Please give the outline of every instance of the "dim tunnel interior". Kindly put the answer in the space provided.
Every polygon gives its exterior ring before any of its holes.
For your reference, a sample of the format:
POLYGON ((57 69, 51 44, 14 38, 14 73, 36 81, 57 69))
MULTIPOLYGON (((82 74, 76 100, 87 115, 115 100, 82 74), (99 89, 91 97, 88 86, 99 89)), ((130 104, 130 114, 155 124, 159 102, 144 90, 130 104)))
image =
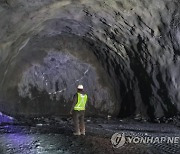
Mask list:
POLYGON ((83 84, 89 97, 87 113, 88 115, 95 115, 99 109, 99 115, 109 115, 107 114, 117 115, 119 111, 118 96, 118 90, 116 84, 115 76, 114 72, 109 70, 111 63, 108 59, 107 55, 101 52, 101 47, 104 50, 108 50, 103 43, 94 41, 87 37, 81 37, 76 34, 76 29, 80 28, 82 31, 88 27, 84 25, 82 27, 81 24, 71 20, 54 19, 43 22, 44 29, 29 38, 18 40, 14 43, 14 47, 19 43, 21 46, 17 54, 9 59, 7 66, 7 73, 1 83, 3 88, 4 96, 8 98, 8 103, 0 108, 3 109, 9 114, 27 115, 31 116, 54 115, 67 115, 71 106, 72 99, 78 84, 83 84), (68 26, 70 27, 73 32, 69 32, 68 26), (18 101, 18 104, 14 104, 14 101, 18 101), (10 102, 10 107, 5 106, 8 105, 10 102), (93 46, 97 46, 94 50, 93 46), (109 71, 107 74, 106 70, 109 71))
MULTIPOLYGON (((167 19, 163 16, 162 10, 155 5, 153 0, 151 6, 146 5, 139 0, 136 5, 131 1, 119 3, 119 1, 109 2, 99 1, 95 2, 79 1, 75 2, 67 1, 51 2, 47 1, 42 3, 36 2, 32 4, 23 2, 16 2, 2 3, 2 16, 6 14, 7 18, 3 18, 0 27, 3 29, 1 33, 0 54, 0 94, 0 111, 12 116, 24 116, 65 115, 69 114, 69 110, 78 84, 83 84, 88 95, 88 100, 87 115, 92 116, 105 116, 110 115, 116 117, 131 117, 138 116, 152 120, 157 118, 178 116, 180 109, 179 78, 179 72, 178 68, 179 60, 178 50, 179 46, 179 37, 175 35, 179 33, 177 26, 179 20, 178 11, 172 7, 173 14, 176 14, 176 18, 169 15, 167 19), (10 13, 8 8, 14 9, 14 14, 10 13), (21 15, 21 9, 26 9, 26 12, 21 15), (143 8, 151 11, 139 12, 143 8), (7 30, 2 28, 9 22, 7 30)), ((162 2, 163 9, 168 10, 167 4, 162 2)))
POLYGON ((174 0, 59 0, 0 0, 0 154, 11 154, 40 153, 55 154, 64 153, 68 154, 75 153, 102 153, 106 154, 117 153, 140 154, 150 153, 159 154, 180 154, 180 139, 180 130, 180 15, 180 0, 174 0), (87 106, 83 112, 71 110, 74 95, 76 94, 78 85, 83 85, 84 91, 88 97, 87 106))

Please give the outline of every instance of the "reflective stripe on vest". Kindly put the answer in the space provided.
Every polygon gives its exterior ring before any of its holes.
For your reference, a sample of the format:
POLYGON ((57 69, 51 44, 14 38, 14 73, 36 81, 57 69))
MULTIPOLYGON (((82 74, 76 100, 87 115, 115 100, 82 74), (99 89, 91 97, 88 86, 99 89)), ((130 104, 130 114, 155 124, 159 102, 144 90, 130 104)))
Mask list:
POLYGON ((77 103, 74 108, 74 110, 85 110, 85 106, 87 101, 87 95, 85 94, 76 93, 78 94, 78 98, 77 103))

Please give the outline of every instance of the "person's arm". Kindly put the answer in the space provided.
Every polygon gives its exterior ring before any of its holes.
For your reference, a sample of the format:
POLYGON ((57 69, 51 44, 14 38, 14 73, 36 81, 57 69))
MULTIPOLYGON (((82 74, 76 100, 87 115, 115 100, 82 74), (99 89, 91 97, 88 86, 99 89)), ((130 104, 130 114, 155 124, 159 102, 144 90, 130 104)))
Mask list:
POLYGON ((85 105, 85 109, 87 107, 88 101, 88 95, 87 97, 87 101, 85 105))
POLYGON ((77 100, 77 94, 75 94, 75 96, 73 98, 73 102, 70 112, 71 115, 74 108, 75 104, 76 106, 77 100))

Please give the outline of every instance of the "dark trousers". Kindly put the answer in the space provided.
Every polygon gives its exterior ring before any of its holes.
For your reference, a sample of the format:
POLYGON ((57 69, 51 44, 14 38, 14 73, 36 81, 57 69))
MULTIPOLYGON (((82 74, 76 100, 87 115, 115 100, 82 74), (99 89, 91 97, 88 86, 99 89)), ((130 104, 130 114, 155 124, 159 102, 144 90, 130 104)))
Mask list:
POLYGON ((79 133, 85 133, 85 124, 84 119, 85 113, 84 109, 83 111, 79 111, 75 110, 73 112, 73 120, 76 134, 77 133, 81 132, 79 133))

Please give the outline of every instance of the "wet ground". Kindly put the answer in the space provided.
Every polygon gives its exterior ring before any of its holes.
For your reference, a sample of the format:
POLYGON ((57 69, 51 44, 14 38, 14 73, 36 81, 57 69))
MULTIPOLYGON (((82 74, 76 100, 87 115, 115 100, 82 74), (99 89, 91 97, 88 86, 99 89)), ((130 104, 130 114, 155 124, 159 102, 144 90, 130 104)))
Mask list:
POLYGON ((164 143, 154 144, 142 144, 126 143, 122 147, 118 148, 113 148, 111 141, 111 137, 115 132, 124 133, 129 136, 142 136, 146 135, 151 136, 167 136, 171 137, 180 136, 180 131, 179 126, 175 126, 171 124, 164 124, 144 122, 138 122, 134 120, 126 120, 128 119, 120 120, 116 119, 112 120, 92 118, 87 118, 86 121, 87 130, 86 136, 72 136, 73 127, 71 118, 63 117, 50 117, 52 118, 29 119, 25 122, 12 120, 7 122, 2 122, 0 128, 0 154, 59 154, 63 153, 67 154, 76 153, 83 153, 87 154, 90 153, 94 154, 99 153, 103 154, 108 153, 144 154, 180 154, 180 142, 177 144, 168 144, 164 143))

